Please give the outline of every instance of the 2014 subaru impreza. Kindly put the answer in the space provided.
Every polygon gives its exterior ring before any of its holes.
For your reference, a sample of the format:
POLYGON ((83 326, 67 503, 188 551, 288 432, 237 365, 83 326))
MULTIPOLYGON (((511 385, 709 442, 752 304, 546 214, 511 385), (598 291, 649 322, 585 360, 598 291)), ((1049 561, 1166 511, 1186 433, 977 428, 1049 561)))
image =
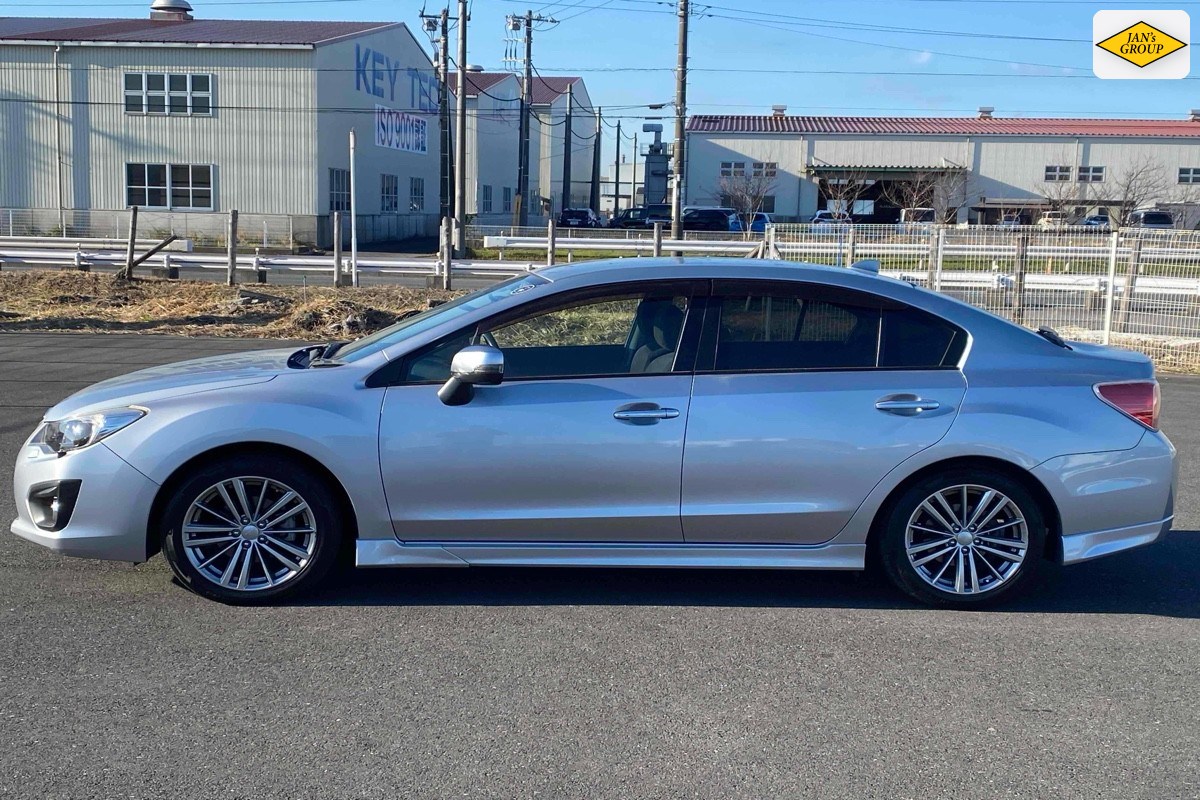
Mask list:
POLYGON ((733 259, 599 261, 543 269, 454 300, 351 343, 204 359, 140 371, 84 389, 50 409, 17 458, 15 534, 72 556, 143 562, 161 550, 181 582, 204 596, 231 603, 273 602, 313 588, 351 550, 359 567, 463 567, 471 565, 861 569, 873 563, 901 590, 919 601, 949 606, 973 606, 1019 593, 1045 558, 1070 564, 1156 541, 1172 525, 1175 450, 1158 428, 1159 394, 1151 363, 1139 353, 1062 340, 1051 331, 1032 332, 953 299, 863 270, 733 259))

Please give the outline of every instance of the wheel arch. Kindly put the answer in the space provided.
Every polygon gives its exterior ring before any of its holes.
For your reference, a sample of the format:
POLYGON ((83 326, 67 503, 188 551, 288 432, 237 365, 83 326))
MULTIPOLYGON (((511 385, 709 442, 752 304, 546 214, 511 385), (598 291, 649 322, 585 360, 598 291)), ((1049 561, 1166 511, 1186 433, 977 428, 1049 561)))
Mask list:
POLYGON ((869 561, 878 562, 878 542, 887 519, 899 497, 914 484, 930 475, 949 470, 975 468, 995 471, 1017 482, 1027 489, 1037 503, 1047 526, 1044 557, 1054 560, 1061 560, 1062 544, 1061 536, 1062 526, 1059 510, 1049 491, 1041 481, 1028 470, 1016 464, 999 458, 984 456, 960 456, 933 462, 918 469, 894 486, 880 505, 872 520, 867 537, 867 557, 869 561))
POLYGON ((160 521, 166 506, 176 489, 193 469, 205 464, 241 454, 276 455, 299 462, 319 476, 332 490, 341 507, 342 517, 348 526, 344 540, 345 545, 352 550, 358 537, 357 517, 349 494, 339 479, 321 462, 309 454, 289 446, 268 442, 242 442, 215 447, 193 456, 175 469, 159 488, 152 504, 146 525, 146 560, 161 551, 163 536, 160 521))

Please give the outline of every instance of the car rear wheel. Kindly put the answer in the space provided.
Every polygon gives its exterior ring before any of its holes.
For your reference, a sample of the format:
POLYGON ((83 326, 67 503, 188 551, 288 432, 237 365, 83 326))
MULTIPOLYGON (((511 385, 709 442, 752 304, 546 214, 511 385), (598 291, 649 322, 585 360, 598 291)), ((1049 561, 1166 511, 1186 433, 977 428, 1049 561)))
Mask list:
POLYGON ((1045 522, 1038 504, 1024 486, 997 471, 971 469, 934 474, 909 487, 890 507, 878 545, 880 560, 887 575, 901 591, 920 602, 947 607, 980 606, 1017 594, 1035 572, 1044 550, 1045 522))
POLYGON ((162 522, 166 558, 180 581, 200 595, 231 604, 259 604, 283 599, 312 589, 325 577, 337 559, 344 528, 336 513, 340 503, 321 479, 303 466, 276 456, 243 456, 206 464, 184 479, 166 506, 162 522))

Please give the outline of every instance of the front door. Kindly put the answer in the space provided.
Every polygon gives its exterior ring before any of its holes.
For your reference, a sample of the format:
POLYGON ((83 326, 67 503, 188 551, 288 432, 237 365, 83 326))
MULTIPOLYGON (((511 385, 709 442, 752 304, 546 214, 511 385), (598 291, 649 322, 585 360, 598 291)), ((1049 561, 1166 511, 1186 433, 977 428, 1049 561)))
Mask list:
POLYGON ((380 428, 380 458, 387 498, 397 537, 404 541, 682 542, 679 504, 683 448, 695 348, 681 348, 681 342, 698 338, 699 319, 688 320, 691 290, 678 284, 644 284, 549 298, 540 308, 505 316, 435 344, 408 357, 401 384, 387 388, 380 428), (472 341, 498 346, 506 358, 503 384, 478 388, 469 404, 446 407, 435 397, 454 352, 472 341))
POLYGON ((746 282, 717 282, 706 322, 689 417, 683 479, 682 510, 685 538, 689 542, 819 544, 836 536, 877 483, 905 459, 937 442, 949 430, 965 392, 965 379, 957 367, 966 334, 934 316, 870 295, 817 285, 746 282))

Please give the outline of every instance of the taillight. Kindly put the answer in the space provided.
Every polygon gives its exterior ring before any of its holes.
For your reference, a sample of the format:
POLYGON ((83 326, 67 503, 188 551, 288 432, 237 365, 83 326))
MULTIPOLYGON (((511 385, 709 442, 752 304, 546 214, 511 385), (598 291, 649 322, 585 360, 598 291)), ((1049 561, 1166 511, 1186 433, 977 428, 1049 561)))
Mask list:
POLYGON ((1160 397, 1159 384, 1155 381, 1134 381, 1132 382, 1104 383, 1094 385, 1095 392, 1104 401, 1152 430, 1157 430, 1159 425, 1160 397))

